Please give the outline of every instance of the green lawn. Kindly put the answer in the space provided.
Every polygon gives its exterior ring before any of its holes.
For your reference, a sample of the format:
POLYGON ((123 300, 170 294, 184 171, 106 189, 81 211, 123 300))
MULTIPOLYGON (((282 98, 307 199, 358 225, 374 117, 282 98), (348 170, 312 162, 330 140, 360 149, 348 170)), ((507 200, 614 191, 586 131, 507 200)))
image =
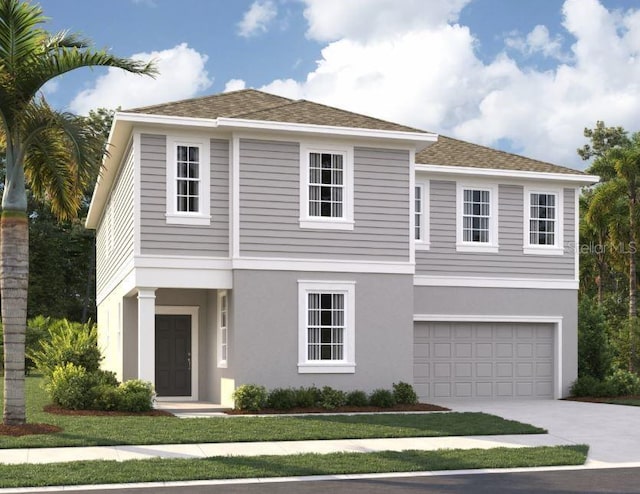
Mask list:
POLYGON ((633 406, 640 406, 640 397, 634 396, 632 397, 616 397, 604 398, 600 400, 602 403, 622 405, 633 406))
POLYGON ((341 474, 403 472, 490 468, 507 468, 564 465, 581 465, 586 461, 588 446, 557 446, 551 447, 478 449, 470 450, 407 451, 400 452, 311 454, 283 456, 233 457, 215 457, 204 459, 169 459, 133 460, 124 462, 104 461, 93 461, 37 465, 0 465, 0 487, 21 487, 167 481, 280 477, 341 474))
POLYGON ((30 377, 27 381, 27 417, 29 422, 50 424, 60 426, 64 430, 56 434, 15 437, 0 436, 0 448, 80 446, 112 445, 196 443, 337 439, 412 437, 544 433, 543 429, 481 413, 438 413, 416 414, 345 415, 292 417, 282 416, 198 418, 190 419, 180 419, 172 417, 146 417, 62 416, 45 413, 41 410, 48 400, 45 393, 40 387, 41 379, 30 377))

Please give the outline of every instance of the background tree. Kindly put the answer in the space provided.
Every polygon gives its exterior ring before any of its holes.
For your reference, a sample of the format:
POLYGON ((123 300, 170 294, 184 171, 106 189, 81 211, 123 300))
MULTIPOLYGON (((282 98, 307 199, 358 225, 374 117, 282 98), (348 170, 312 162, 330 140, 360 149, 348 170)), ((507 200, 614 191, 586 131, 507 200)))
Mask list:
POLYGON ((0 292, 5 351, 4 398, 3 422, 9 425, 25 424, 24 363, 28 281, 28 253, 27 182, 36 198, 47 202, 55 215, 62 219, 72 218, 81 205, 85 190, 91 179, 93 166, 102 149, 102 142, 75 116, 53 110, 38 93, 49 80, 77 68, 95 66, 117 67, 137 74, 152 74, 156 71, 152 64, 116 57, 103 50, 95 50, 90 43, 69 32, 51 34, 40 27, 46 20, 40 7, 20 0, 0 0, 0 131, 5 141, 5 183, 2 199, 2 215, 0 219, 0 292))

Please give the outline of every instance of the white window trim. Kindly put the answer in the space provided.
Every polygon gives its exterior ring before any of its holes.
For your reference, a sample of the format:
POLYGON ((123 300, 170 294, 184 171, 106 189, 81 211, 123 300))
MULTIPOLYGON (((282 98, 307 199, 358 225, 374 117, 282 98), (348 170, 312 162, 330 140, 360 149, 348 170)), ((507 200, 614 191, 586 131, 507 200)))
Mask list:
MULTIPOLYGON (((429 189, 430 185, 428 180, 417 180, 415 183, 414 189, 419 186, 421 194, 420 200, 422 208, 421 215, 422 222, 420 229, 420 239, 414 239, 416 250, 429 250, 430 246, 430 198, 429 189)), ((414 199, 414 208, 415 206, 415 197, 414 199)), ((415 211, 413 211, 414 216, 415 218, 415 211)), ((413 233, 415 237, 415 230, 413 233)))
POLYGON ((217 342, 218 368, 227 368, 228 364, 229 354, 229 298, 227 290, 217 290, 217 310, 216 308, 217 315, 217 342), (226 303, 226 326, 223 328, 222 321, 222 302, 224 296, 226 303), (226 343, 223 343, 223 329, 226 333, 226 343), (223 358, 223 346, 226 346, 226 358, 223 358))
POLYGON ((523 237, 523 253, 530 255, 564 255, 564 240, 563 236, 564 224, 564 197, 562 188, 534 187, 524 187, 524 192, 523 237), (535 194, 556 195, 556 219, 555 224, 556 228, 554 245, 539 245, 530 243, 531 198, 531 194, 535 194))
POLYGON ((341 230, 354 230, 353 200, 354 192, 354 181, 353 176, 354 170, 353 147, 337 147, 333 145, 314 145, 301 143, 300 148, 300 213, 299 224, 301 228, 341 230), (321 153, 341 154, 344 158, 343 163, 344 167, 343 180, 343 218, 317 217, 309 216, 309 155, 314 152, 321 153))
POLYGON ((499 235, 498 230, 499 225, 498 218, 499 205, 498 188, 497 184, 492 184, 473 182, 458 182, 456 196, 456 250, 459 252, 484 252, 497 253, 499 249, 498 240, 499 235), (482 190, 489 191, 490 195, 489 242, 485 243, 478 242, 464 241, 463 230, 464 194, 464 189, 482 190))
POLYGON ((166 145, 166 224, 199 225, 210 225, 211 220, 210 211, 210 144, 209 139, 204 137, 172 136, 167 136, 166 145), (176 147, 181 145, 185 146, 200 147, 200 165, 199 174, 200 178, 199 193, 199 212, 185 212, 177 211, 176 198, 177 193, 176 184, 177 178, 176 155, 176 147))
POLYGON ((298 280, 298 373, 355 373, 355 281, 298 280), (317 292, 334 293, 344 293, 345 309, 345 327, 343 360, 337 361, 311 361, 307 360, 308 336, 307 324, 308 318, 308 294, 317 292))

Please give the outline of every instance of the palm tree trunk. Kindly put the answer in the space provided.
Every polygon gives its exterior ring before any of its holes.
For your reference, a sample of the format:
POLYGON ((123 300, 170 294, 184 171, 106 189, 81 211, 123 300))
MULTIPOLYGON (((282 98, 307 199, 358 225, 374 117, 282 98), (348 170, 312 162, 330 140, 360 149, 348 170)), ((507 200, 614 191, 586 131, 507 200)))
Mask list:
POLYGON ((5 368, 4 385, 4 405, 3 424, 8 425, 20 425, 26 423, 25 398, 25 347, 27 308, 28 270, 28 220, 26 212, 4 210, 0 220, 0 288, 2 300, 2 316, 4 336, 4 364, 5 368))
POLYGON ((636 259, 636 216, 637 202, 635 194, 631 194, 630 207, 630 217, 629 224, 630 228, 629 263, 629 324, 630 350, 629 369, 635 371, 635 366, 637 350, 636 336, 637 300, 636 302, 637 292, 636 259))

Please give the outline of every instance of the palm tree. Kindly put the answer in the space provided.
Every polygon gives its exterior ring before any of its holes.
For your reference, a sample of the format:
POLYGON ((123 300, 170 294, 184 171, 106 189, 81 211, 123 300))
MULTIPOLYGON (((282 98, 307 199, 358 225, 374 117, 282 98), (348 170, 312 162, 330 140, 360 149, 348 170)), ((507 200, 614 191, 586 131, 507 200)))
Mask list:
MULTIPOLYGON (((587 221, 595 222, 596 218, 604 216, 604 211, 610 211, 623 199, 626 203, 628 224, 626 231, 626 237, 623 252, 627 256, 628 266, 628 289, 629 303, 628 308, 630 352, 629 365, 631 371, 634 367, 637 353, 635 332, 637 317, 637 261, 636 254, 639 237, 637 229, 640 212, 640 133, 635 133, 632 138, 621 145, 609 149, 594 161, 590 171, 603 176, 606 181, 595 188, 586 216, 587 221)), ((616 214, 613 218, 620 217, 616 214)))
POLYGON ((46 82, 62 74, 81 67, 97 66, 116 67, 133 73, 153 75, 156 71, 154 64, 115 57, 104 50, 95 50, 89 42, 70 32, 49 33, 40 27, 46 20, 40 7, 20 0, 0 0, 0 127, 5 153, 5 177, 0 224, 0 288, 4 337, 4 425, 25 424, 24 365, 28 276, 28 226, 26 184, 30 187, 35 196, 48 202, 56 215, 62 219, 75 215, 102 143, 82 124, 82 120, 70 114, 54 111, 38 93, 46 82))

